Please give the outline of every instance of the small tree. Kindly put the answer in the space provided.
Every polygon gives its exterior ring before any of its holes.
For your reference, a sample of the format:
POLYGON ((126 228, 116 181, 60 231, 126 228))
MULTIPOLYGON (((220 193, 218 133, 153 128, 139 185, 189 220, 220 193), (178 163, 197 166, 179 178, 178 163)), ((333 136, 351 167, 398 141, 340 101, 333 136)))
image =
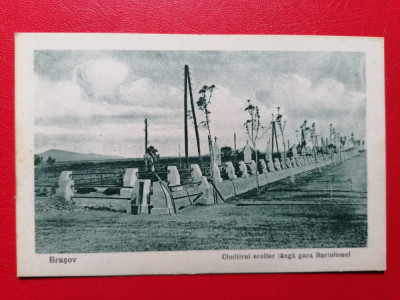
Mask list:
POLYGON ((262 132, 263 127, 261 126, 259 108, 251 103, 251 99, 247 100, 248 104, 245 109, 245 111, 249 113, 249 117, 244 124, 246 131, 248 137, 255 151, 257 169, 256 174, 257 189, 257 193, 259 193, 258 167, 259 162, 258 159, 257 141, 262 134, 261 130, 262 132))
POLYGON ((223 160, 227 160, 231 159, 234 153, 234 151, 231 147, 227 146, 223 146, 225 147, 221 147, 221 156, 225 159, 223 160))
POLYGON ((210 171, 212 176, 213 165, 214 159, 212 143, 212 138, 210 126, 210 116, 211 112, 209 109, 209 105, 211 104, 211 100, 213 92, 214 88, 215 90, 215 85, 211 85, 211 86, 204 85, 200 90, 199 92, 200 96, 197 102, 196 103, 198 107, 205 115, 205 121, 200 122, 200 124, 207 128, 208 132, 208 140, 210 155, 211 163, 211 167, 210 171))
POLYGON ((49 165, 53 165, 56 161, 56 159, 51 157, 50 155, 46 161, 47 164, 49 165))
POLYGON ((34 156, 34 165, 40 165, 42 163, 43 157, 40 156, 36 154, 34 156))
POLYGON ((208 107, 211 102, 212 95, 215 88, 215 84, 210 86, 204 85, 200 90, 199 92, 200 96, 197 102, 197 105, 200 110, 204 112, 206 120, 199 123, 202 125, 207 128, 209 136, 209 137, 213 136, 211 135, 210 124, 210 116, 211 112, 208 107))

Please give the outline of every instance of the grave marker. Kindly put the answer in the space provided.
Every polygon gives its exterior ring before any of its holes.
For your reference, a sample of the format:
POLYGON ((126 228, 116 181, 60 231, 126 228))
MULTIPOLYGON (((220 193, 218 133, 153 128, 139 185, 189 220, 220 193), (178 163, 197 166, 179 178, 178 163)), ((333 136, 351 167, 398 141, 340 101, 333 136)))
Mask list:
POLYGON ((246 146, 245 146, 243 151, 244 155, 244 163, 251 163, 252 159, 252 151, 251 147, 250 147, 247 142, 246 146))
POLYGON ((249 176, 249 175, 247 171, 247 167, 243 161, 240 161, 239 164, 239 169, 241 173, 241 178, 248 178, 249 176))
POLYGON ((237 179, 237 175, 235 173, 235 169, 232 163, 233 162, 227 162, 226 165, 226 171, 229 178, 229 179, 233 180, 237 179))

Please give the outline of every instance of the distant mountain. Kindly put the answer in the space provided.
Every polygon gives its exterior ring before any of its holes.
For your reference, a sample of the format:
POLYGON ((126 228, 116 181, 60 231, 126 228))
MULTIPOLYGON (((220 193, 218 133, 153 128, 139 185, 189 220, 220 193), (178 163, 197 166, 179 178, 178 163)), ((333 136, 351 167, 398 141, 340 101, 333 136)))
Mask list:
POLYGON ((53 149, 44 152, 37 154, 42 157, 43 157, 43 163, 44 161, 45 163, 49 156, 50 156, 58 161, 80 161, 99 160, 118 159, 122 159, 125 157, 119 156, 111 156, 103 155, 92 153, 87 154, 85 153, 72 152, 68 151, 53 149))

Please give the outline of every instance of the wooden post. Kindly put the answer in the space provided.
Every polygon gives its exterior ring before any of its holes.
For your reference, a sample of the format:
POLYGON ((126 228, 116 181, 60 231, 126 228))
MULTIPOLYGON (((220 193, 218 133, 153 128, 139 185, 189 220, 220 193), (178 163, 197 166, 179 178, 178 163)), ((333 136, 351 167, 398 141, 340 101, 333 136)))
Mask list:
POLYGON ((145 125, 145 150, 144 154, 145 166, 147 172, 147 166, 148 164, 146 154, 147 154, 148 144, 148 126, 147 117, 144 121, 145 125))
POLYGON ((148 126, 147 117, 144 121, 145 125, 145 154, 147 153, 148 145, 148 126))
POLYGON ((236 143, 236 133, 234 133, 234 161, 236 164, 236 150, 237 152, 236 143))
POLYGON ((189 94, 191 103, 191 107, 194 125, 195 133, 196 137, 198 154, 200 160, 201 162, 201 157, 200 140, 198 130, 198 128, 196 116, 194 102, 191 84, 190 77, 189 68, 186 64, 185 68, 185 72, 187 77, 187 82, 189 90, 189 94))
POLYGON ((184 67, 185 72, 184 89, 184 130, 185 148, 185 154, 186 162, 187 166, 189 164, 188 151, 188 131, 187 120, 188 116, 187 105, 187 76, 188 68, 185 64, 185 69, 184 67))

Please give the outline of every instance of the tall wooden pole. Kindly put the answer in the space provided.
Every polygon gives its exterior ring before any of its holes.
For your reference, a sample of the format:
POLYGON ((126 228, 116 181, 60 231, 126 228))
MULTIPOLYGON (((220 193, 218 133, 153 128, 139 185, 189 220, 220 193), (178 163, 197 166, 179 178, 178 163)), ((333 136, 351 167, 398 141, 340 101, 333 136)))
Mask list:
POLYGON ((147 153, 148 143, 148 124, 147 117, 144 121, 145 125, 145 153, 147 153))
POLYGON ((186 164, 189 164, 188 149, 188 131, 187 120, 188 116, 187 105, 187 71, 188 69, 186 65, 185 67, 185 71, 184 90, 184 130, 185 148, 185 152, 186 164))
MULTIPOLYGON (((273 139, 275 139, 276 150, 279 154, 279 149, 277 136, 275 123, 274 121, 272 126, 273 134, 273 139)), ((272 152, 273 154, 273 151, 272 152)))
POLYGON ((145 161, 146 171, 147 169, 147 160, 146 156, 148 147, 148 124, 147 117, 144 121, 145 125, 145 152, 144 151, 145 155, 145 161))
POLYGON ((234 133, 234 161, 236 164, 236 150, 237 152, 236 143, 236 133, 234 133))
POLYGON ((188 78, 184 80, 186 81, 187 79, 187 82, 189 90, 189 94, 191 103, 191 107, 194 125, 195 132, 197 144, 198 155, 201 162, 201 156, 200 141, 196 116, 194 102, 192 90, 190 77, 189 68, 186 64, 185 67, 185 73, 187 77, 188 78))

